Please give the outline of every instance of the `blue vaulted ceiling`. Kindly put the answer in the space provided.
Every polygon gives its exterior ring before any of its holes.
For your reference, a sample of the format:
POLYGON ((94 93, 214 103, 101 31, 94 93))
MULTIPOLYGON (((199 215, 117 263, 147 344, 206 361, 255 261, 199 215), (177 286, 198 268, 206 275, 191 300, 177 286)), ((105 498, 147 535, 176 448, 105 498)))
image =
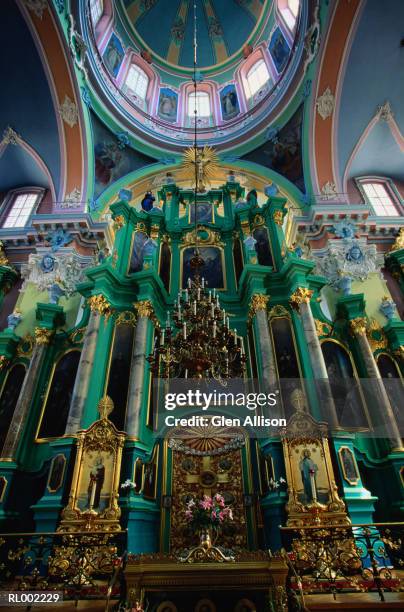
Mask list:
MULTIPOLYGON (((219 36, 224 42, 228 58, 244 46, 255 26, 259 16, 259 10, 254 11, 250 8, 255 4, 261 5, 261 13, 263 6, 263 2, 253 2, 249 0, 197 0, 198 53, 198 63, 201 68, 218 64, 215 47, 215 37, 219 36)), ((149 47, 163 59, 168 59, 168 53, 172 37, 173 26, 178 25, 180 7, 186 16, 180 22, 180 26, 183 30, 183 36, 180 43, 179 65, 186 67, 193 67, 193 0, 152 0, 148 2, 141 0, 124 0, 130 20, 141 37, 149 47)))
MULTIPOLYGON (((58 129, 52 97, 43 66, 31 34, 14 0, 3 0, 0 25, 0 29, 3 52, 0 56, 0 77, 2 83, 0 113, 0 139, 7 126, 11 126, 38 154, 48 168, 57 192, 60 181, 60 168, 61 162, 58 129)), ((8 145, 0 161, 0 190, 5 190, 13 186, 40 185, 45 187, 49 186, 45 176, 32 157, 18 146, 8 145)))
MULTIPOLYGON (((385 3, 378 0, 366 0, 348 59, 339 112, 338 143, 338 156, 340 175, 343 175, 349 159, 358 141, 375 114, 378 107, 388 100, 391 104, 395 119, 402 134, 404 134, 404 48, 400 47, 400 41, 404 37, 403 0, 389 0, 385 3)), ((375 173, 380 174, 385 171, 387 175, 394 175, 398 178, 404 178, 404 155, 400 151, 391 134, 387 124, 379 124, 374 129, 356 156, 350 172, 351 177, 375 173)))

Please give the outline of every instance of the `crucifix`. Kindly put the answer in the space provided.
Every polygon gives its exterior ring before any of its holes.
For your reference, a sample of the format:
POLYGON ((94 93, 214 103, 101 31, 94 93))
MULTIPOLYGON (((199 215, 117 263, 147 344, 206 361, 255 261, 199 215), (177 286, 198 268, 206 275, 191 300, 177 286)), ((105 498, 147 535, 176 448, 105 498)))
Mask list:
POLYGON ((229 482, 229 477, 228 473, 217 473, 213 470, 212 461, 212 457, 208 456, 202 456, 202 470, 197 474, 188 474, 184 477, 187 484, 199 484, 203 489, 203 495, 212 496, 212 489, 218 484, 222 483, 224 484, 229 482))

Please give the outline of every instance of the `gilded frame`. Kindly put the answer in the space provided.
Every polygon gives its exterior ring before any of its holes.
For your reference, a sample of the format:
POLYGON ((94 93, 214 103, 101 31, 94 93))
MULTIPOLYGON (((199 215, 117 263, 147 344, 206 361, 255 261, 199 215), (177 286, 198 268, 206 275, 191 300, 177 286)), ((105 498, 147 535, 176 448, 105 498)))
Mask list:
POLYGON ((350 484, 351 486, 355 486, 359 483, 360 479, 360 475, 359 470, 357 463, 356 458, 351 448, 345 446, 341 446, 338 451, 339 462, 343 476, 344 480, 350 484), (350 455, 353 461, 353 465, 355 469, 357 476, 353 479, 349 477, 346 471, 346 467, 344 463, 343 456, 343 451, 347 451, 350 455))
POLYGON ((6 491, 8 485, 8 481, 6 477, 5 479, 5 476, 0 476, 0 482, 4 483, 3 489, 1 490, 0 499, 0 503, 2 503, 3 502, 6 491))

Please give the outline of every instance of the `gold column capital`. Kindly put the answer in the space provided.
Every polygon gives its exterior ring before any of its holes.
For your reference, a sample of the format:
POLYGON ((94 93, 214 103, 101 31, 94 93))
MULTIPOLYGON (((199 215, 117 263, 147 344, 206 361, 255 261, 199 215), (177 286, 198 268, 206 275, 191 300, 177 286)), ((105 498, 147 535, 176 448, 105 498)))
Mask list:
POLYGON ((295 291, 290 297, 289 302, 294 309, 299 310, 300 305, 303 303, 309 303, 314 291, 304 287, 298 287, 295 291))
POLYGON ((122 228, 125 224, 125 218, 123 215, 119 215, 115 217, 114 222, 114 229, 117 231, 122 228))
POLYGON ((154 309, 152 304, 150 300, 142 300, 144 301, 135 302, 134 305, 139 317, 155 318, 154 317, 154 309))
POLYGON ((112 313, 112 308, 106 298, 101 294, 91 296, 88 300, 88 303, 92 312, 97 314, 106 316, 108 318, 112 313))
POLYGON ((358 335, 366 335, 367 326, 367 322, 365 318, 363 317, 355 317, 357 318, 351 320, 349 324, 351 330, 353 334, 358 335))
POLYGON ((397 237, 396 238, 394 243, 389 251, 390 253, 399 250, 404 249, 404 228, 401 228, 397 237))
POLYGON ((0 371, 7 367, 9 363, 9 359, 4 355, 1 355, 0 358, 0 371))
POLYGON ((282 226, 283 224, 283 213, 281 210, 277 210, 275 211, 274 211, 272 216, 274 221, 278 226, 282 226))
POLYGON ((51 341, 54 334, 54 330, 38 327, 36 327, 34 331, 35 339, 36 344, 40 346, 50 344, 51 341))
POLYGON ((256 293, 252 296, 250 305, 249 316, 250 320, 255 316, 258 311, 266 311, 268 302, 271 296, 256 293))

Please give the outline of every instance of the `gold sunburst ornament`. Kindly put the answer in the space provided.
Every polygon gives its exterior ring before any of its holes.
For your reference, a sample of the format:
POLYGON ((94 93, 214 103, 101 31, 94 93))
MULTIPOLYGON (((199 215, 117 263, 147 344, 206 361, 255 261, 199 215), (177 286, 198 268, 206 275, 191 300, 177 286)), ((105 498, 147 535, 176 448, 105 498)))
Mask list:
POLYGON ((219 158, 216 152, 212 147, 206 145, 202 148, 189 147, 184 153, 181 167, 184 172, 186 178, 197 181, 198 192, 204 192, 217 172, 219 167, 219 158))

